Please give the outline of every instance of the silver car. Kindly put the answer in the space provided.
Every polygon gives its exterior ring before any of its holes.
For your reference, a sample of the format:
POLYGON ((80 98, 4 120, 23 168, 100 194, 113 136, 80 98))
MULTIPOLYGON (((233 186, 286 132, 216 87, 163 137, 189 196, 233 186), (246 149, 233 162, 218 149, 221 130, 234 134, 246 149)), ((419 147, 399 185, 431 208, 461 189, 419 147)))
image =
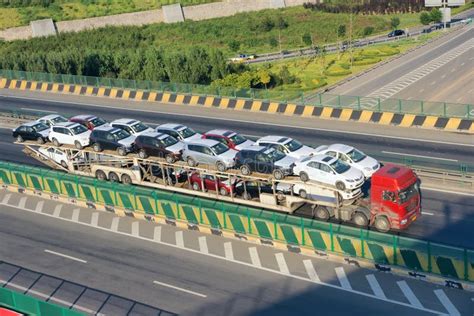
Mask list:
POLYGON ((200 164, 216 165, 216 169, 222 172, 229 168, 231 168, 235 165, 234 159, 238 151, 232 149, 220 142, 213 140, 202 139, 193 141, 186 144, 183 154, 183 159, 187 162, 189 166, 194 167, 200 164))

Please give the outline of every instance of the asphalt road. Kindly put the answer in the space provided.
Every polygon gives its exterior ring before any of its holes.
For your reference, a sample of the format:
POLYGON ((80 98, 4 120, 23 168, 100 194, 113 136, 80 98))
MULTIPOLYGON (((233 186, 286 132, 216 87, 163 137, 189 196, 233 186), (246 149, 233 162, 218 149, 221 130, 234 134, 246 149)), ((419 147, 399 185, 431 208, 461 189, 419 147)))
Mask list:
MULTIPOLYGON (((366 96, 383 96, 382 90, 403 76, 417 69, 421 70, 431 61, 439 57, 450 53, 474 37, 474 30, 472 26, 468 26, 461 31, 457 31, 446 38, 441 38, 430 44, 393 61, 333 89, 327 93, 366 96)), ((456 103, 474 103, 474 95, 472 91, 474 83, 468 78, 472 77, 474 68, 472 61, 473 50, 470 49, 449 62, 434 68, 420 80, 411 82, 407 87, 390 96, 390 98, 397 98, 433 101, 442 101, 456 103)))
MULTIPOLYGON (((8 280, 11 287, 37 288, 44 282, 36 277, 36 273, 44 273, 77 285, 81 284, 128 300, 104 299, 102 295, 82 297, 81 287, 64 289, 62 284, 45 295, 61 299, 60 303, 67 306, 76 305, 115 316, 124 315, 135 307, 129 301, 182 315, 307 315, 322 314, 341 315, 400 315, 422 315, 446 313, 449 305, 439 299, 439 292, 443 293, 458 313, 466 314, 472 307, 469 293, 440 287, 424 282, 339 264, 322 259, 311 258, 266 247, 190 231, 184 231, 168 226, 161 226, 160 242, 156 242, 152 232, 158 224, 142 222, 133 229, 133 219, 121 217, 113 230, 113 214, 86 209, 77 209, 77 220, 70 221, 72 209, 66 205, 58 209, 57 202, 47 201, 35 212, 40 198, 29 197, 23 201, 19 194, 10 194, 8 205, 24 204, 24 208, 7 206, 4 202, 0 211, 0 236, 4 244, 0 249, 0 258, 10 264, 15 264, 36 272, 12 274, 10 265, 0 264, 0 284, 8 280), (314 272, 311 278, 305 271, 303 260, 310 261, 314 272), (225 243, 230 243, 234 259, 224 253, 225 243), (376 280, 368 283, 369 273, 376 280), (92 225, 94 214, 98 214, 96 222, 92 225)), ((2 202, 6 195, 1 192, 2 202)), ((152 315, 148 312, 139 315, 152 315)))

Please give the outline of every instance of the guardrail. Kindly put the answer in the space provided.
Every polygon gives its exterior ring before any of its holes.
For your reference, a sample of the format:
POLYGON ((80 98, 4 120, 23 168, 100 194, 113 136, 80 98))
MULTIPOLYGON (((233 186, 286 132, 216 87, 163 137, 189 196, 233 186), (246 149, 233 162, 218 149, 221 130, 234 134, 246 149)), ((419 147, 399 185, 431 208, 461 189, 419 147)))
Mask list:
POLYGON ((361 259, 372 262, 378 269, 387 269, 386 265, 401 267, 416 274, 431 273, 449 279, 474 281, 474 250, 382 233, 299 217, 280 213, 159 190, 148 189, 143 187, 107 182, 55 171, 0 161, 0 183, 5 187, 11 187, 21 192, 28 191, 66 198, 76 203, 86 203, 89 207, 104 206, 107 210, 117 212, 121 210, 128 215, 149 220, 171 223, 185 223, 190 228, 203 230, 207 229, 215 235, 232 234, 240 238, 258 240, 266 244, 284 244, 291 250, 315 252, 320 255, 335 254, 354 259, 361 259))
POLYGON ((24 313, 25 315, 46 316, 82 316, 85 314, 72 310, 37 299, 31 296, 26 295, 0 286, 0 307, 4 307, 9 308, 18 312, 24 313))
POLYGON ((36 82, 40 82, 87 86, 94 87, 112 87, 124 89, 181 93, 192 95, 224 97, 258 100, 273 100, 286 103, 289 99, 292 103, 317 107, 345 108, 359 110, 369 110, 381 112, 388 112, 401 114, 430 115, 451 118, 474 118, 474 105, 442 102, 395 99, 385 99, 355 96, 307 93, 301 92, 286 92, 264 89, 220 87, 205 85, 149 81, 145 80, 134 80, 86 76, 5 70, 0 70, 0 77, 9 80, 26 80, 36 82))

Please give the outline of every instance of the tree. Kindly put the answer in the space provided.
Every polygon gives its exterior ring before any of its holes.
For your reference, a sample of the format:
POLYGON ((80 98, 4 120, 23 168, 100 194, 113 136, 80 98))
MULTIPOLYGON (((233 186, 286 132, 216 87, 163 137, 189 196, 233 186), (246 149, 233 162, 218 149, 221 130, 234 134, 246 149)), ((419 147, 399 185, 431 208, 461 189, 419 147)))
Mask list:
POLYGON ((231 50, 235 52, 239 50, 240 46, 240 42, 233 39, 228 42, 228 46, 231 50))
POLYGON ((370 26, 366 26, 363 31, 363 35, 364 37, 368 36, 372 34, 374 30, 374 27, 370 26))
POLYGON ((279 76, 283 84, 291 84, 295 82, 295 78, 289 71, 287 66, 285 64, 281 69, 279 73, 279 76))
POLYGON ((436 22, 441 22, 442 18, 442 12, 437 8, 433 8, 430 13, 431 21, 436 22))
POLYGON ((266 90, 267 88, 268 83, 270 83, 271 79, 270 73, 265 69, 259 69, 258 74, 259 79, 260 83, 262 83, 265 87, 266 90))
POLYGON ((303 43, 307 46, 311 46, 313 45, 312 38, 311 34, 307 33, 305 33, 304 35, 303 33, 302 39, 303 43))
POLYGON ((391 20, 391 26, 394 30, 395 29, 400 25, 400 19, 397 17, 393 17, 391 20))
POLYGON ((278 44, 278 40, 274 37, 272 37, 269 39, 269 43, 272 48, 273 48, 277 47, 279 43, 278 44))
POLYGON ((269 18, 270 17, 266 17, 262 19, 259 24, 259 29, 264 32, 268 32, 272 30, 275 26, 275 25, 274 21, 269 18))
POLYGON ((279 16, 276 23, 277 27, 281 30, 282 29, 286 29, 289 25, 287 21, 281 16, 279 16))
POLYGON ((420 15, 420 22, 424 25, 429 25, 431 22, 431 17, 429 13, 425 11, 423 11, 420 15))
POLYGON ((346 33, 346 25, 342 24, 338 26, 337 33, 337 37, 339 38, 341 38, 345 37, 346 33))

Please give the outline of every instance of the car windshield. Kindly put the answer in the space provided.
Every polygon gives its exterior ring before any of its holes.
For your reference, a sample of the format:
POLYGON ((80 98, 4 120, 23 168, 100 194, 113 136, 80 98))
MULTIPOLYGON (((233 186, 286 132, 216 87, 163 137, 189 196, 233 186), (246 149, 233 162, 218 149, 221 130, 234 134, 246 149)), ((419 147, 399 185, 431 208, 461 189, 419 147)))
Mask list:
POLYGON ((104 119, 97 117, 91 120, 90 121, 91 124, 95 127, 97 127, 105 124, 107 122, 104 119))
POLYGON ((282 159, 286 156, 283 152, 282 152, 278 150, 270 149, 266 151, 265 150, 265 154, 269 155, 273 161, 278 161, 282 159))
POLYGON ((112 132, 112 133, 117 140, 121 140, 126 138, 130 136, 130 134, 124 130, 119 129, 116 131, 112 132))
POLYGON ((221 143, 218 143, 211 147, 216 154, 219 155, 229 150, 229 148, 225 145, 221 143))
POLYGON ((133 130, 137 133, 141 132, 149 128, 147 127, 149 126, 147 126, 141 122, 139 122, 131 126, 132 130, 133 130))
POLYGON ((350 169, 350 166, 344 162, 340 160, 337 160, 330 165, 330 166, 336 173, 341 174, 345 172, 350 169))
POLYGON ((164 145, 166 147, 168 147, 173 145, 179 142, 178 141, 175 137, 169 136, 165 138, 160 140, 164 145))
POLYGON ((54 124, 66 122, 67 122, 69 121, 65 118, 61 116, 58 116, 50 120, 54 123, 54 124))
POLYGON ((413 183, 413 184, 404 190, 403 190, 398 193, 399 197, 399 201, 401 205, 402 204, 406 202, 412 198, 414 196, 418 194, 418 191, 416 183, 413 183))
POLYGON ((196 133, 193 129, 186 127, 186 128, 178 132, 183 138, 188 138, 196 134, 196 133))
POLYGON ((366 155, 360 151, 356 149, 353 149, 347 153, 347 155, 351 160, 355 162, 359 162, 367 157, 366 156, 366 155))
POLYGON ((289 152, 293 152, 301 148, 303 145, 299 142, 295 140, 292 140, 284 145, 291 151, 289 152))
POLYGON ((40 132, 45 130, 49 128, 46 124, 42 123, 38 123, 31 127, 37 132, 40 132))
POLYGON ((244 143, 246 140, 247 139, 242 136, 238 134, 236 134, 232 136, 231 135, 230 139, 234 144, 238 145, 244 143))
POLYGON ((85 132, 89 130, 88 129, 82 125, 77 124, 79 125, 76 126, 71 128, 72 131, 74 135, 77 135, 85 132))

